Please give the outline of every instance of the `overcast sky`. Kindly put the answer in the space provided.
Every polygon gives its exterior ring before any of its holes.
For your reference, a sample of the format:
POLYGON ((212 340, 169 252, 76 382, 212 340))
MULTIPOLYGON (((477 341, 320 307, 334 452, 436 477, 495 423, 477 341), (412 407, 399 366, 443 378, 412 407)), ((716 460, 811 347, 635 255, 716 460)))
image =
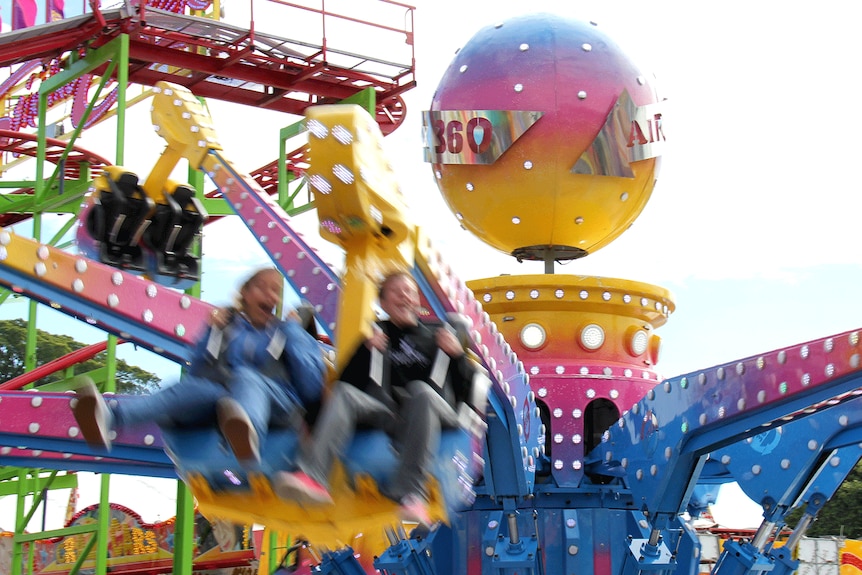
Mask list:
MULTIPOLYGON (((386 142, 417 222, 427 228, 436 245, 464 280, 501 274, 542 274, 542 264, 516 262, 463 232, 437 192, 429 165, 422 162, 420 112, 428 109, 435 86, 457 50, 481 27, 529 11, 546 11, 596 22, 648 72, 656 74, 660 95, 667 99, 663 117, 668 141, 653 198, 630 230, 601 251, 561 268, 557 272, 641 280, 672 290, 678 310, 658 332, 665 340, 658 370, 672 376, 862 326, 856 287, 862 283, 858 229, 862 203, 856 171, 861 119, 855 112, 855 61, 861 52, 853 2, 826 1, 817 4, 777 2, 588 2, 564 1, 499 2, 438 0, 416 2, 415 29, 418 87, 406 94, 408 120, 386 142)), ((242 169, 251 170, 277 156, 277 130, 293 121, 209 102, 226 154, 242 169)), ((209 228, 205 248, 211 282, 205 284, 205 299, 225 303, 238 282, 225 279, 257 257, 252 241, 237 249, 237 235, 215 225, 209 228)), ((146 174, 163 145, 144 117, 134 138, 147 149, 127 156, 126 165, 146 174)), ((84 144, 100 152, 105 134, 85 134, 84 144)), ((314 229, 313 214, 296 222, 314 229)), ((236 3, 227 2, 228 18, 236 3)))

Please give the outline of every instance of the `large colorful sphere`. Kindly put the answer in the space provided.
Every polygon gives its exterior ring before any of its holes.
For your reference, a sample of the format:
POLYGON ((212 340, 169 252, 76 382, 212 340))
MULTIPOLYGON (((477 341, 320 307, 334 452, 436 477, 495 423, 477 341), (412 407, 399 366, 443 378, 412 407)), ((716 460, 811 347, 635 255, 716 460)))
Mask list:
POLYGON ((460 50, 444 75, 425 117, 426 160, 431 162, 441 193, 464 227, 489 244, 520 259, 571 259, 587 255, 612 241, 631 225, 649 198, 657 176, 660 147, 664 139, 656 92, 651 82, 617 46, 593 24, 570 20, 544 13, 508 20, 482 29, 460 50))

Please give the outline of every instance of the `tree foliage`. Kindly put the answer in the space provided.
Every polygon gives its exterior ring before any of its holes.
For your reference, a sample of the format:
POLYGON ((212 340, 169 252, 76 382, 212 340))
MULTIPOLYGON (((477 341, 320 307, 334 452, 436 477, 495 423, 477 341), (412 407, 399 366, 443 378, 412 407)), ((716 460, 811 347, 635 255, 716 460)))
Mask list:
MULTIPOLYGON (((857 463, 831 499, 827 502, 818 514, 816 520, 809 528, 806 535, 813 537, 842 536, 849 538, 856 539, 862 538, 862 463, 857 463)), ((803 509, 797 509, 788 515, 788 526, 793 527, 797 524, 802 514, 803 509)))
MULTIPOLYGON (((20 319, 0 320, 0 383, 23 374, 25 369, 27 322, 20 319)), ((129 394, 143 394, 151 392, 159 387, 160 379, 154 374, 132 365, 119 358, 116 363, 116 389, 118 393, 129 394)), ((86 346, 66 335, 54 334, 37 329, 36 365, 40 366, 86 346)), ((106 365, 107 353, 103 352, 76 366, 75 373, 84 373, 102 368, 106 365)), ((63 380, 65 375, 61 372, 46 376, 35 383, 36 387, 63 380)))

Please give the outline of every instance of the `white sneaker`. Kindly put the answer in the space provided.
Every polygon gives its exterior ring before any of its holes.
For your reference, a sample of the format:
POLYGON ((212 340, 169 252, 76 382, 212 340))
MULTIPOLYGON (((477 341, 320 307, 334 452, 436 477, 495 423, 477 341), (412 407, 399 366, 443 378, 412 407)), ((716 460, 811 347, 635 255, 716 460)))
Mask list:
POLYGON ((235 399, 226 397, 219 400, 217 408, 218 425, 227 442, 239 462, 260 462, 258 435, 252 424, 248 415, 243 407, 235 399))

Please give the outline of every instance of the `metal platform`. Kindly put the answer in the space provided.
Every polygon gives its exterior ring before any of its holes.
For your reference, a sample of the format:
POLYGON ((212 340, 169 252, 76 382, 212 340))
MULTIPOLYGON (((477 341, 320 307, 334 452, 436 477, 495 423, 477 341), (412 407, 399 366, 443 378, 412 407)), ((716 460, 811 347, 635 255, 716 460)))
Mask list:
MULTIPOLYGON (((279 37, 207 18, 183 15, 152 8, 127 5, 119 8, 91 13, 0 35, 0 68, 38 59, 53 58, 65 53, 102 46, 124 33, 129 36, 129 82, 153 87, 157 81, 169 81, 193 89, 197 96, 299 115, 310 105, 339 101, 370 87, 377 91, 378 121, 384 134, 393 131, 403 121, 405 110, 401 94, 416 86, 412 49, 412 29, 401 30, 412 56, 408 62, 398 62, 328 46, 325 36, 320 45, 279 37)), ((377 32, 381 27, 367 20, 368 34, 377 32)))

